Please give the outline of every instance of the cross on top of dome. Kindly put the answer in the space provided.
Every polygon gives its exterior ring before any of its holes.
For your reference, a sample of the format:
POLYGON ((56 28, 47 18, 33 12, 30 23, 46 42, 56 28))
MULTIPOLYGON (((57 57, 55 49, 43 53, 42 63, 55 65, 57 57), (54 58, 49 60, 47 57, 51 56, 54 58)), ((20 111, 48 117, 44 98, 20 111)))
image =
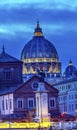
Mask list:
POLYGON ((39 21, 37 21, 37 28, 40 28, 39 21))
POLYGON ((34 36, 43 36, 42 29, 40 28, 39 21, 37 21, 37 25, 35 29, 34 36))

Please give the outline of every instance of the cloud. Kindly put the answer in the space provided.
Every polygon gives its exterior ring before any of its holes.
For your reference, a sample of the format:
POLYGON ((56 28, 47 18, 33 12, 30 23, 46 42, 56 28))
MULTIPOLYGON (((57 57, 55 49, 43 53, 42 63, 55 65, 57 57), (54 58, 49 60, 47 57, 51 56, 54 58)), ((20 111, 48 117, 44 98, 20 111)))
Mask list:
POLYGON ((51 10, 49 9, 45 10, 45 9, 40 10, 35 8, 22 8, 22 10, 20 9, 12 9, 9 11, 5 9, 0 9, 0 17, 1 15, 0 23, 5 24, 10 23, 8 24, 15 23, 20 23, 24 24, 22 23, 27 24, 25 23, 30 24, 31 24, 38 19, 44 23, 47 24, 45 23, 52 24, 58 24, 58 25, 62 23, 64 24, 65 23, 69 24, 70 23, 71 25, 71 21, 72 22, 76 23, 77 19, 77 11, 62 10, 54 9, 56 10, 52 9, 51 10))
POLYGON ((37 0, 27 0, 29 1, 21 0, 7 0, 5 1, 1 0, 0 5, 0 6, 3 5, 5 6, 4 7, 0 8, 0 18, 1 16, 0 22, 0 26, 4 24, 4 26, 7 26, 9 30, 10 26, 11 26, 11 31, 12 29, 14 30, 25 31, 25 28, 28 32, 32 29, 34 28, 33 24, 34 22, 34 25, 38 18, 40 22, 43 26, 41 27, 47 28, 47 27, 52 29, 53 31, 53 32, 58 30, 65 29, 67 30, 67 26, 69 29, 73 30, 75 29, 76 31, 77 21, 77 12, 76 7, 73 11, 70 7, 70 11, 69 8, 64 8, 67 7, 69 4, 69 6, 74 7, 77 5, 77 2, 75 2, 75 3, 71 1, 72 2, 67 1, 69 2, 59 0, 58 1, 56 0, 54 2, 50 0, 46 1, 47 0, 41 0, 40 2, 37 0), (18 6, 16 8, 12 8, 16 5, 18 6), (57 8, 60 6, 61 6, 61 8, 57 8), (7 3, 7 6, 4 5, 6 5, 7 3), (22 24, 23 26, 20 25, 22 24), (72 27, 71 24, 73 25, 72 27), (16 27, 15 25, 16 23, 16 27), (23 27, 24 29, 22 29, 23 27), (13 27, 15 28, 12 28, 13 27))
POLYGON ((39 0, 41 1, 37 0, 0 0, 0 4, 1 6, 5 6, 5 7, 9 6, 9 8, 14 8, 19 6, 23 4, 23 6, 28 7, 32 5, 36 7, 37 9, 37 7, 42 8, 46 8, 44 9, 51 8, 49 9, 54 8, 59 8, 57 9, 65 8, 69 8, 74 9, 77 5, 77 1, 75 0, 71 1, 73 0, 69 1, 71 0, 63 0, 65 1, 61 0, 57 0, 51 1, 53 0, 46 0, 48 1, 44 0, 39 0))

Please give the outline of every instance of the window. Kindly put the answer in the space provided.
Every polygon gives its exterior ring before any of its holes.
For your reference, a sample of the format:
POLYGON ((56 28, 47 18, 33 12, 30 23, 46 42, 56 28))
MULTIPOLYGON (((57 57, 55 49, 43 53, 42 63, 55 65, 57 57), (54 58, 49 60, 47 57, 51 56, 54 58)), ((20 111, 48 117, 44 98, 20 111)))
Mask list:
POLYGON ((6 100, 6 110, 8 110, 8 100, 6 100))
POLYGON ((63 87, 62 85, 62 89, 63 91, 63 87))
POLYGON ((17 102, 17 108, 21 108, 19 109, 23 108, 23 99, 18 99, 17 102))
POLYGON ((74 107, 73 103, 72 106, 72 112, 74 108, 74 107))
POLYGON ((73 99, 73 95, 71 95, 72 100, 73 99))
POLYGON ((34 109, 34 98, 28 98, 28 108, 32 109, 33 107, 34 109))
POLYGON ((63 98, 62 97, 61 95, 61 102, 63 98))
POLYGON ((75 104, 75 109, 77 109, 77 104, 75 104))
POLYGON ((60 102, 60 97, 58 97, 58 101, 60 102))
POLYGON ((10 98, 9 103, 10 109, 12 109, 12 100, 10 98))
POLYGON ((72 111, 74 110, 74 105, 72 104, 69 105, 69 110, 72 111))
POLYGON ((74 94, 70 95, 69 96, 69 100, 74 98, 73 95, 74 94))
POLYGON ((55 107, 55 98, 50 98, 49 104, 51 108, 55 107))
POLYGON ((77 94, 75 94, 75 99, 77 99, 77 94))
POLYGON ((71 111, 71 103, 69 106, 69 111, 71 111))
POLYGON ((69 89, 71 86, 71 84, 69 84, 68 87, 69 89))
POLYGON ((64 108, 65 110, 63 111, 67 112, 67 106, 65 104, 64 108))
POLYGON ((4 110, 4 100, 2 100, 2 110, 4 110))
POLYGON ((69 94, 69 99, 70 101, 71 97, 69 94))
POLYGON ((11 78, 11 72, 9 71, 4 71, 4 80, 10 80, 11 78))
POLYGON ((59 90, 61 90, 61 85, 60 88, 59 90))
POLYGON ((67 100, 67 96, 63 96, 63 101, 66 101, 67 100))

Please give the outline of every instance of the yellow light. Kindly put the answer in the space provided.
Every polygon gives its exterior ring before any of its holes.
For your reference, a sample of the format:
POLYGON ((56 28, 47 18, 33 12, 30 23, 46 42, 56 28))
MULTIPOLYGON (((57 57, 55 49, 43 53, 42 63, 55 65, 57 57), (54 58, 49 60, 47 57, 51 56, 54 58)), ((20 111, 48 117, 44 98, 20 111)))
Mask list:
POLYGON ((45 128, 43 127, 47 128, 51 126, 51 123, 49 122, 41 122, 39 123, 31 122, 29 123, 0 123, 0 128, 6 128, 4 129, 9 128, 38 128, 40 126, 41 128, 45 128))
POLYGON ((9 124, 7 123, 0 123, 0 128, 9 128, 9 124))
POLYGON ((47 128, 51 126, 51 123, 49 122, 41 122, 40 125, 41 128, 47 128))
POLYGON ((77 109, 74 111, 77 112, 77 109))
POLYGON ((21 60, 25 63, 30 63, 39 62, 40 64, 41 60, 43 62, 57 62, 59 61, 55 58, 26 58, 28 59, 23 59, 21 60))
POLYGON ((35 31, 34 36, 43 36, 43 33, 41 32, 36 32, 35 31))

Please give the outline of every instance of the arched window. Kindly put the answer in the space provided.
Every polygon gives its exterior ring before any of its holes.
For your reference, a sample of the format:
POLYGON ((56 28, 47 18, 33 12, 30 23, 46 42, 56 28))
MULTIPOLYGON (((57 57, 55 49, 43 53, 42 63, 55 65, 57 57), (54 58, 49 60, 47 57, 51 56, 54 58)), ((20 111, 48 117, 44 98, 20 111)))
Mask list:
POLYGON ((4 112, 4 100, 2 100, 2 109, 4 112))
POLYGON ((8 110, 8 100, 6 98, 6 110, 8 110))
POLYGON ((28 98, 28 109, 33 109, 34 107, 34 98, 28 98))
POLYGON ((11 72, 6 70, 3 72, 3 79, 6 80, 10 80, 11 78, 11 72))
POLYGON ((50 108, 52 108, 56 107, 56 103, 55 98, 50 98, 49 101, 50 108))
POLYGON ((18 98, 17 101, 17 108, 21 108, 19 109, 23 108, 23 99, 22 98, 18 98))

